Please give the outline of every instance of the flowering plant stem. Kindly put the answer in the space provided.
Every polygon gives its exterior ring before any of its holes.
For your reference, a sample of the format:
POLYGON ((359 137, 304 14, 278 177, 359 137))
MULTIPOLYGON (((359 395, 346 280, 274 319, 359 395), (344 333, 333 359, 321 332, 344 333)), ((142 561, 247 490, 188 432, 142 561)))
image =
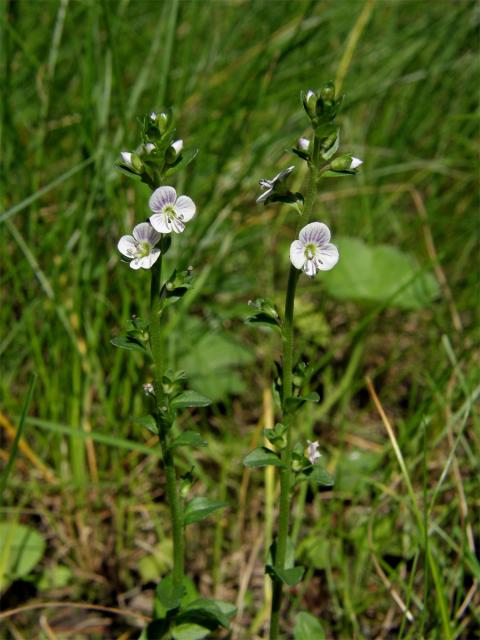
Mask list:
POLYGON ((163 382, 164 364, 164 347, 162 343, 162 334, 160 321, 161 307, 160 291, 162 266, 162 255, 152 269, 150 308, 150 343, 154 364, 154 384, 156 408, 156 419, 166 476, 166 493, 171 515, 173 546, 173 567, 172 578, 174 588, 182 585, 184 574, 184 543, 183 520, 183 507, 177 488, 177 478, 175 469, 173 452, 168 446, 168 425, 160 418, 164 400, 163 382))
MULTIPOLYGON (((284 569, 287 552, 287 545, 289 529, 292 453, 292 433, 291 416, 287 415, 286 407, 288 399, 292 397, 293 339, 294 307, 296 288, 301 271, 300 271, 291 264, 289 274, 282 331, 283 339, 283 376, 282 385, 283 393, 282 402, 284 418, 284 423, 287 428, 286 433, 286 446, 282 453, 282 462, 284 466, 280 469, 280 488, 279 521, 274 565, 276 569, 284 569)), ((319 151, 317 138, 315 136, 314 141, 312 163, 309 168, 309 180, 303 213, 306 219, 311 215, 317 192, 317 169, 319 151)), ((270 630, 270 640, 275 640, 279 638, 279 629, 283 584, 277 576, 273 581, 270 630)))

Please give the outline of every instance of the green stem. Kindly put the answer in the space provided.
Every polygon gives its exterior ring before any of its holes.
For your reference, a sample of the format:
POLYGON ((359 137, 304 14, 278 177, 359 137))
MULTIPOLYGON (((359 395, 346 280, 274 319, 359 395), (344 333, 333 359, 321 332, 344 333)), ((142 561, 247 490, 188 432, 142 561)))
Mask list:
MULTIPOLYGON (((292 450, 293 446, 292 439, 291 418, 287 414, 286 408, 287 400, 292 397, 293 345, 294 302, 297 283, 301 272, 291 265, 290 269, 286 295, 283 328, 283 393, 282 403, 284 422, 287 428, 286 434, 287 440, 286 446, 282 453, 282 461, 284 465, 280 470, 280 495, 278 531, 276 543, 275 569, 284 569, 286 557, 289 528, 291 477, 292 450)), ((308 219, 312 212, 317 192, 316 174, 319 161, 319 142, 315 136, 313 144, 312 162, 309 167, 310 171, 306 197, 304 204, 304 216, 308 219)), ((279 636, 280 618, 283 584, 278 578, 274 578, 273 583, 270 630, 270 640, 277 640, 279 636)))
MULTIPOLYGON (((289 526, 291 477, 292 441, 290 418, 286 417, 286 404, 288 399, 292 397, 293 340, 293 326, 295 293, 300 271, 291 265, 289 275, 285 305, 285 312, 283 326, 283 397, 282 401, 284 418, 287 428, 287 441, 286 446, 282 453, 282 461, 284 465, 280 471, 280 493, 279 522, 275 558, 275 569, 281 569, 285 567, 289 526)), ((275 578, 273 586, 270 635, 271 640, 278 638, 283 584, 281 580, 275 578)))
POLYGON ((159 416, 163 408, 165 397, 162 380, 164 369, 164 350, 160 320, 161 306, 160 293, 162 262, 161 256, 152 270, 151 290, 150 337, 150 343, 154 364, 154 387, 155 391, 157 415, 156 419, 159 432, 159 436, 166 476, 166 493, 171 515, 173 546, 173 582, 176 587, 182 584, 184 575, 184 542, 183 519, 183 506, 177 488, 177 480, 173 452, 168 446, 168 435, 169 427, 159 416))

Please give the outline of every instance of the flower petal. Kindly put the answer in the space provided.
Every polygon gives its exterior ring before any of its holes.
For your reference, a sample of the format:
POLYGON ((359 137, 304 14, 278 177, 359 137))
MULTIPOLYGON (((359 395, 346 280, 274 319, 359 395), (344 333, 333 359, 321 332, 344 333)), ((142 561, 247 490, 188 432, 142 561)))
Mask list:
POLYGON ((136 251, 137 245, 133 236, 129 235, 123 235, 120 239, 117 245, 118 250, 126 257, 131 258, 135 255, 136 251))
POLYGON ((178 198, 174 206, 176 212, 180 218, 183 222, 187 222, 193 218, 196 212, 196 206, 191 198, 187 196, 183 195, 178 198))
POLYGON ((281 182, 285 180, 286 178, 295 168, 294 166, 291 166, 286 169, 283 170, 274 177, 271 182, 274 183, 281 182))
POLYGON ((259 196, 256 200, 257 203, 261 203, 265 201, 271 194, 274 188, 270 187, 264 193, 259 196))
POLYGON ((166 215, 161 213, 156 213, 149 218, 149 219, 152 226, 157 232, 162 233, 170 233, 172 229, 171 223, 166 215))
POLYGON ((306 275, 311 277, 315 276, 318 271, 318 267, 315 259, 310 259, 312 260, 307 260, 303 266, 303 270, 306 275))
POLYGON ((136 240, 140 242, 146 241, 153 246, 160 240, 160 234, 147 222, 137 224, 133 230, 133 235, 136 240))
POLYGON ((161 186, 155 190, 150 198, 149 202, 149 206, 152 211, 156 213, 161 213, 164 206, 169 204, 172 205, 175 203, 176 197, 176 192, 174 188, 169 186, 161 186))
POLYGON ((330 241, 331 235, 329 228, 324 223, 318 222, 313 222, 308 224, 300 230, 299 238, 304 244, 308 244, 312 243, 318 246, 324 245, 330 241))
POLYGON ((331 270, 337 263, 339 259, 339 253, 337 247, 333 244, 326 244, 316 249, 315 259, 317 263, 317 268, 321 270, 326 271, 331 270))
POLYGON ((306 261, 304 244, 301 241, 297 240, 292 242, 290 246, 290 260, 294 267, 298 269, 302 269, 306 261))
POLYGON ((131 269, 137 270, 141 268, 141 262, 142 258, 136 258, 132 260, 129 265, 131 269))
POLYGON ((174 218, 171 222, 171 227, 173 231, 177 233, 181 233, 183 232, 185 228, 185 224, 179 219, 178 218, 174 218))
POLYGON ((141 268, 148 269, 152 267, 159 257, 161 252, 159 248, 153 248, 149 255, 139 258, 138 257, 138 262, 141 268))
POLYGON ((132 153, 130 152, 122 151, 121 154, 122 160, 126 165, 131 166, 132 164, 132 153))

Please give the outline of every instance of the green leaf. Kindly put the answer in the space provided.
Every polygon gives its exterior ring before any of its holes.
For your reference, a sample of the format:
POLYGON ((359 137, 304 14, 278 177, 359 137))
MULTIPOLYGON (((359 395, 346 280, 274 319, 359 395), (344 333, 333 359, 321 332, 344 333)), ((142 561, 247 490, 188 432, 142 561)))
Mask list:
POLYGON ((179 625, 172 629, 172 638, 175 640, 200 640, 207 637, 210 633, 210 629, 199 625, 194 623, 184 623, 179 625))
POLYGON ((200 598, 190 603, 185 609, 183 609, 177 617, 177 624, 187 623, 193 623, 206 628, 213 630, 221 626, 228 629, 230 625, 228 617, 222 610, 216 601, 204 598, 200 598))
POLYGON ((265 326, 271 328, 280 329, 280 325, 279 320, 264 312, 260 312, 256 314, 249 317, 245 320, 246 324, 252 325, 256 325, 265 326))
POLYGON ((182 433, 171 442, 169 446, 169 449, 188 446, 195 447, 202 447, 207 445, 207 441, 203 440, 200 434, 196 432, 190 431, 186 431, 182 433))
POLYGON ((155 419, 152 415, 145 415, 147 416, 137 417, 133 419, 133 422, 145 428, 149 431, 155 435, 158 435, 158 428, 155 419))
POLYGON ((210 499, 205 497, 196 497, 187 503, 184 514, 184 524, 185 526, 202 520, 209 516, 210 514, 227 506, 227 503, 210 499))
POLYGON ((305 396, 301 396, 293 397, 288 398, 285 403, 285 411, 288 413, 293 413, 299 409, 307 402, 313 402, 318 403, 320 399, 319 394, 315 392, 311 392, 305 396))
POLYGON ((149 623, 140 636, 139 640, 160 640, 165 637, 165 635, 169 629, 170 621, 162 618, 157 619, 149 623))
POLYGON ((284 465, 278 455, 273 451, 265 447, 260 447, 255 449, 246 456, 243 461, 244 466, 251 468, 270 466, 284 467, 284 465))
POLYGON ((184 168, 194 160, 198 153, 199 149, 192 149, 186 151, 182 153, 178 162, 168 169, 165 173, 166 176, 169 176, 175 173, 180 169, 184 168))
POLYGON ((308 477, 312 481, 322 486, 330 487, 334 485, 335 483, 334 479, 325 468, 323 464, 313 464, 312 470, 308 477))
POLYGON ((176 608, 180 605, 180 601, 184 593, 184 587, 181 585, 174 585, 172 575, 168 575, 160 581, 156 588, 155 594, 155 598, 162 606, 166 612, 176 608))
POLYGON ((384 303, 404 309, 419 309, 428 305, 438 294, 438 283, 432 274, 423 272, 412 257, 391 246, 385 245, 369 246, 357 238, 340 237, 335 241, 339 248, 340 258, 338 265, 331 271, 325 273, 324 281, 327 289, 332 296, 344 300, 353 300, 374 303, 384 303))
POLYGON ((222 401, 230 394, 242 394, 246 389, 246 385, 240 373, 242 367, 252 362, 254 358, 253 353, 237 340, 224 332, 212 332, 205 323, 190 318, 182 325, 184 329, 183 353, 179 359, 179 366, 189 372, 189 381, 191 388, 208 397, 214 402, 222 401))
POLYGON ((144 354, 148 353, 144 345, 137 339, 131 336, 125 335, 127 336, 121 336, 115 337, 111 339, 111 344, 119 348, 131 351, 135 351, 144 354))
POLYGON ((306 612, 297 613, 293 634, 294 634, 294 640, 325 640, 325 633, 318 619, 312 615, 306 612))
POLYGON ((45 549, 45 542, 42 536, 37 531, 26 526, 15 523, 0 523, 0 593, 15 580, 27 576, 43 557, 45 549))
POLYGON ((301 566, 297 566, 289 568, 278 569, 271 565, 267 565, 266 571, 271 577, 275 577, 279 579, 288 586, 292 587, 299 583, 302 579, 305 572, 305 568, 301 566))
POLYGON ((172 400, 170 404, 172 408, 176 409, 190 407, 203 407, 207 406, 211 404, 211 400, 195 391, 191 390, 188 390, 183 392, 172 400))

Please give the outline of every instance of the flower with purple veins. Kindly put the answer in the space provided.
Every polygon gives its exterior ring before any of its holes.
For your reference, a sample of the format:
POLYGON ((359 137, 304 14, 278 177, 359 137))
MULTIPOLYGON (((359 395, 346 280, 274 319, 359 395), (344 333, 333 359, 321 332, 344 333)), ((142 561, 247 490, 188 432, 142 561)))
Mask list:
POLYGON ((174 188, 169 186, 161 186, 154 191, 149 201, 149 206, 153 213, 149 219, 154 229, 160 233, 169 233, 173 231, 177 233, 183 232, 185 228, 185 223, 191 220, 194 216, 196 212, 196 207, 193 201, 190 197, 183 195, 178 197, 174 188))
POLYGON ((131 235, 126 235, 122 236, 118 243, 118 250, 125 256, 131 260, 129 264, 131 268, 136 270, 141 268, 146 269, 150 269, 159 257, 161 252, 155 245, 159 242, 161 235, 147 222, 143 222, 135 226, 131 235))
POLYGON ((290 250, 290 260, 294 267, 302 271, 308 276, 313 277, 319 270, 327 271, 333 268, 338 261, 339 255, 337 247, 330 243, 331 234, 329 229, 325 224, 318 222, 312 222, 304 227, 300 232, 299 239, 291 243, 290 250))

